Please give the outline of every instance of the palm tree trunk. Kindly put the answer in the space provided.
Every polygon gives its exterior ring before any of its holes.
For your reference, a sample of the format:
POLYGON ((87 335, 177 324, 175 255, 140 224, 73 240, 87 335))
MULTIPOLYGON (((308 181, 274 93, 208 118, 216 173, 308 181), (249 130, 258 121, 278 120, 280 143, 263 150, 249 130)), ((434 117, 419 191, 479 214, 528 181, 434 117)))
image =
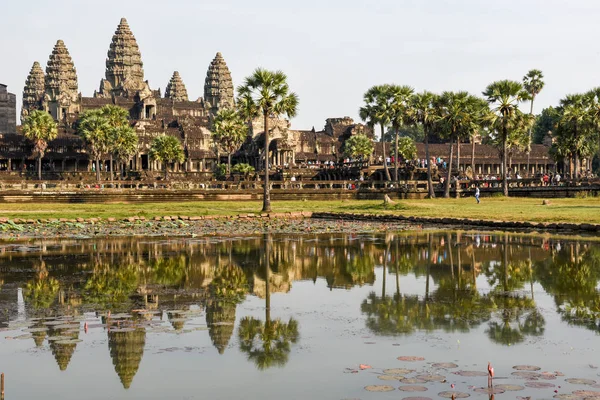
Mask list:
POLYGON ((268 155, 269 145, 268 119, 268 113, 264 111, 264 132, 265 136, 264 153, 265 160, 264 167, 265 174, 264 179, 263 209, 261 210, 264 212, 271 212, 270 194, 269 185, 269 159, 268 155))
POLYGON ((460 175, 460 154, 461 156, 460 147, 460 138, 457 137, 457 174, 460 175))
MULTIPOLYGON (((532 130, 533 126, 532 125, 529 129, 529 134, 528 132, 529 140, 527 152, 527 175, 529 175, 530 167, 530 154, 531 148, 532 134, 532 130)), ((533 115, 533 108, 535 96, 535 94, 532 98, 530 108, 530 115, 533 115)))
POLYGON ((432 238, 431 234, 428 234, 428 256, 426 268, 426 278, 425 297, 425 301, 428 302, 429 298, 429 285, 430 267, 432 251, 432 238))
POLYGON ((170 179, 168 177, 168 161, 166 160, 165 159, 164 164, 165 180, 166 180, 170 179))
POLYGON ((399 182, 398 169, 398 162, 399 148, 398 150, 399 142, 399 129, 395 127, 395 163, 394 167, 395 171, 395 181, 397 185, 396 185, 397 187, 399 182))
POLYGON ((265 240, 265 288, 266 292, 265 299, 265 314, 266 324, 270 324, 270 263, 270 249, 269 236, 265 236, 264 240, 265 240))
POLYGON ((383 271, 382 284, 382 298, 385 298, 386 294, 386 275, 387 265, 388 247, 390 246, 386 246, 386 249, 384 253, 383 271))
POLYGON ((228 156, 228 166, 227 170, 228 176, 231 172, 231 153, 229 153, 228 156))
POLYGON ((577 149, 576 151, 575 149, 573 159, 574 157, 574 174, 573 174, 575 181, 577 181, 579 177, 579 157, 577 149))
POLYGON ((42 163, 42 156, 40 153, 38 156, 38 179, 41 180, 42 180, 42 167, 41 169, 42 163))
POLYGON ((453 139, 450 140, 449 155, 449 161, 447 164, 447 178, 445 183, 444 194, 444 198, 449 198, 450 196, 450 183, 452 170, 453 156, 453 139))
POLYGON ((388 181, 390 180, 390 176, 386 160, 386 152, 384 138, 384 125, 380 123, 381 129, 381 141, 380 139, 382 146, 382 155, 384 166, 385 180, 388 181))
POLYGON ((476 172, 475 169, 475 140, 473 136, 471 139, 472 140, 471 157, 471 166, 473 174, 474 176, 476 172))
POLYGON ((431 161, 430 157, 429 146, 429 132, 426 131, 424 136, 425 144, 425 150, 427 162, 427 181, 429 198, 435 198, 435 193, 433 189, 431 161))
POLYGON ((113 165, 113 155, 111 152, 110 157, 110 180, 112 181, 114 180, 113 165))
POLYGON ((100 181, 100 168, 99 158, 97 158, 95 159, 96 167, 96 177, 97 181, 100 181))
POLYGON ((503 150, 502 157, 502 178, 503 192, 504 196, 508 197, 508 193, 507 170, 507 133, 505 132, 502 139, 503 150))

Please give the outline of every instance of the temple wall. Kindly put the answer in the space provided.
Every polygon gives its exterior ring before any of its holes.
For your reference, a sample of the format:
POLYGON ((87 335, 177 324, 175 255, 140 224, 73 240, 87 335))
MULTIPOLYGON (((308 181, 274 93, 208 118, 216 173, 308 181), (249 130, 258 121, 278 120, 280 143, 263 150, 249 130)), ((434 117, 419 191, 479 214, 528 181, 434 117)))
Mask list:
POLYGON ((7 85, 0 84, 0 134, 16 133, 16 97, 14 94, 7 92, 7 85))

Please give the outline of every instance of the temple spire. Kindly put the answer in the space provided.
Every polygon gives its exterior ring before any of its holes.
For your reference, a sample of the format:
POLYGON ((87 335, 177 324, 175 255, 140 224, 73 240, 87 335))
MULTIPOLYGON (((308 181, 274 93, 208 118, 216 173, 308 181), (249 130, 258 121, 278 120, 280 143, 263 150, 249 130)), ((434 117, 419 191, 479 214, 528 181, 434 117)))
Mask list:
POLYGON ((178 71, 175 71, 172 77, 166 87, 165 94, 165 98, 169 98, 175 101, 188 101, 188 97, 187 90, 178 71))
POLYGON ((210 107, 212 113, 216 113, 219 109, 226 108, 230 108, 234 106, 234 95, 233 84, 230 72, 221 53, 218 52, 208 68, 204 89, 204 100, 210 107))
POLYGON ((112 94, 119 96, 126 96, 133 95, 135 92, 144 88, 144 77, 143 64, 141 60, 141 54, 136 40, 125 18, 121 18, 120 22, 112 38, 107 55, 105 75, 106 79, 102 80, 99 95, 106 98, 112 94))
POLYGON ((21 121, 33 110, 38 110, 43 108, 42 103, 44 98, 45 88, 45 81, 44 72, 39 63, 35 61, 28 75, 23 92, 23 103, 21 113, 21 121))
POLYGON ((47 111, 57 120, 66 121, 68 115, 78 112, 78 85, 76 69, 67 48, 62 40, 58 40, 48 61, 46 69, 45 82, 45 94, 43 102, 44 108, 47 111))

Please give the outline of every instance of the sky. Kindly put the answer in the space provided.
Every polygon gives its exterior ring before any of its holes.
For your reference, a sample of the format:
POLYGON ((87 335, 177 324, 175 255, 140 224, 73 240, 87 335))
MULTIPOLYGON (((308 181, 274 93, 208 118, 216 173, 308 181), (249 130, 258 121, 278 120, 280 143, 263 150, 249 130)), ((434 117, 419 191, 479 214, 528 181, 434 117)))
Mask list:
POLYGON ((0 83, 7 84, 10 92, 17 94, 19 105, 26 77, 35 60, 45 67, 56 40, 63 39, 77 68, 80 92, 91 98, 105 74, 105 60, 112 36, 121 17, 126 17, 142 53, 145 75, 152 89, 164 89, 175 69, 180 72, 191 99, 201 98, 208 64, 220 50, 230 69, 236 88, 257 67, 286 72, 291 90, 300 98, 298 114, 291 122, 294 129, 323 128, 326 118, 349 116, 357 120, 363 93, 373 85, 388 83, 413 86, 416 91, 466 90, 478 96, 492 81, 504 79, 520 80, 531 69, 540 69, 544 73, 546 85, 534 104, 536 112, 556 103, 567 94, 586 91, 600 85, 600 1, 594 0, 312 0, 293 1, 279 0, 147 0, 143 1, 35 0, 23 1, 3 0, 0 9, 0 83))

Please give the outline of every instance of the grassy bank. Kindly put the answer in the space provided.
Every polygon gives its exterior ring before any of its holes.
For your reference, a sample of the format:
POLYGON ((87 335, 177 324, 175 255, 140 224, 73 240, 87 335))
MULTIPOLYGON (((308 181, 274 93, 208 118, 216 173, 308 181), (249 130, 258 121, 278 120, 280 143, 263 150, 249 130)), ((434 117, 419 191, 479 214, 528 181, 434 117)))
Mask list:
MULTIPOLYGON (((273 212, 311 211, 316 212, 342 212, 384 214, 396 214, 418 216, 467 218, 495 220, 541 222, 600 223, 600 200, 594 198, 578 199, 552 199, 550 206, 544 206, 541 199, 511 198, 483 198, 481 204, 477 204, 473 198, 459 199, 404 200, 387 207, 383 206, 382 201, 273 201, 273 212)), ((261 202, 231 201, 210 202, 120 204, 0 204, 0 216, 11 218, 69 218, 114 217, 118 218, 136 216, 150 217, 172 215, 200 216, 209 215, 236 215, 242 213, 258 213, 261 209, 261 202)))

